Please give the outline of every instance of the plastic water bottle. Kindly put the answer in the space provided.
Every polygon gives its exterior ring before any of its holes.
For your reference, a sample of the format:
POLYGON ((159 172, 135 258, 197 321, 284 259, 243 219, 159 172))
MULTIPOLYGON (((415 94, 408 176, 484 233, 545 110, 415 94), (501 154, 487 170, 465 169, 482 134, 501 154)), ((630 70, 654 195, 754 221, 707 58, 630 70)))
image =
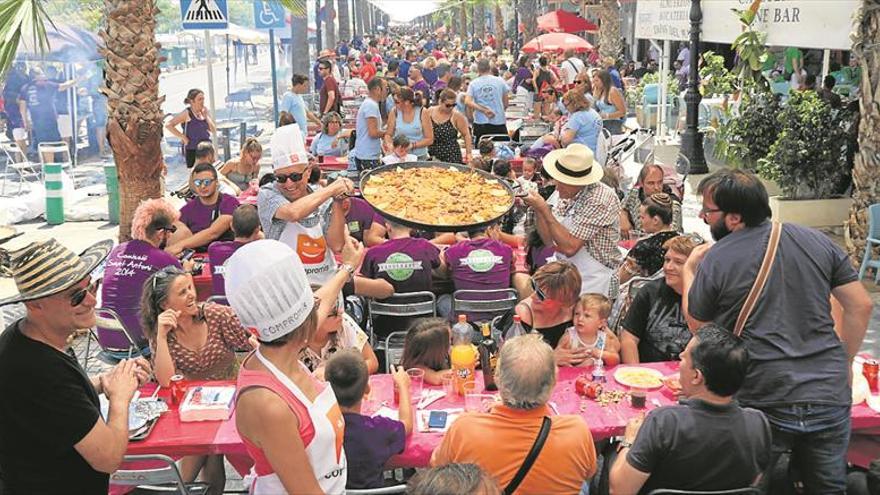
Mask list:
POLYGON ((513 338, 527 333, 524 328, 521 322, 521 317, 518 315, 513 315, 513 323, 504 336, 504 342, 506 342, 513 338))

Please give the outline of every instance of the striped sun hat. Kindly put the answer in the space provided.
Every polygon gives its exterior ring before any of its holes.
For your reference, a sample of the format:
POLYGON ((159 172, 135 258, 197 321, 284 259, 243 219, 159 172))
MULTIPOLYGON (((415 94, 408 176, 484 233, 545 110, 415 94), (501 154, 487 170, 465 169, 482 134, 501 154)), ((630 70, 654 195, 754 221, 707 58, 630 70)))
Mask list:
POLYGON ((0 250, 0 276, 13 278, 18 291, 17 295, 0 299, 0 306, 39 299, 53 295, 68 289, 82 280, 92 272, 108 255, 113 246, 113 240, 100 241, 78 255, 62 245, 53 238, 46 241, 32 243, 17 251, 0 250))

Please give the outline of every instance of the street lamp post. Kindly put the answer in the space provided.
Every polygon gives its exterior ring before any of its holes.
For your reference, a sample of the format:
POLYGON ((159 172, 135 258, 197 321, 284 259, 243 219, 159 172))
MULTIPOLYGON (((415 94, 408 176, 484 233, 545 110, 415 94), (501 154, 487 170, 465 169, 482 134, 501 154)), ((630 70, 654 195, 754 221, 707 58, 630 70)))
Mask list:
POLYGON ((690 167, 689 174, 704 174, 709 172, 705 159, 703 148, 702 137, 698 128, 700 95, 699 88, 699 71, 700 34, 702 17, 701 0, 691 0, 691 7, 689 15, 690 23, 690 47, 689 56, 690 62, 687 89, 685 96, 686 110, 686 128, 682 135, 681 152, 689 161, 690 167))

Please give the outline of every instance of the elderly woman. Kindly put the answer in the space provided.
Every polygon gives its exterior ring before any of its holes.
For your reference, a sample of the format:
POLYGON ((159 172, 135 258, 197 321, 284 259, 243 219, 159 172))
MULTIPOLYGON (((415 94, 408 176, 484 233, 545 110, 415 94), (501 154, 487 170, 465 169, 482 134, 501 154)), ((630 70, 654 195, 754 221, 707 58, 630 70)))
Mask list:
POLYGON ((625 100, 622 93, 618 88, 614 86, 610 73, 606 70, 601 70, 594 73, 592 78, 593 94, 595 104, 600 116, 603 120, 604 126, 613 135, 622 134, 622 126, 625 119, 627 110, 625 100))
POLYGON ((257 139, 253 137, 248 137, 241 148, 240 157, 231 159, 220 169, 220 173, 237 187, 239 192, 247 190, 250 186, 251 181, 255 180, 259 177, 260 166, 259 162, 262 157, 262 146, 257 139))
MULTIPOLYGON (((657 193, 665 193, 671 196, 671 189, 664 184, 664 172, 662 167, 652 164, 646 164, 639 173, 636 186, 631 188, 621 203, 620 217, 621 237, 625 239, 629 237, 631 231, 642 231, 640 208, 645 198, 657 193)), ((672 211, 673 211, 672 228, 678 232, 682 231, 682 221, 681 204, 673 198, 672 211)))
POLYGON ((662 247, 666 241, 678 235, 671 225, 673 217, 673 209, 674 199, 666 193, 656 193, 645 199, 640 208, 640 218, 643 230, 648 236, 639 240, 628 253, 627 257, 618 272, 620 283, 624 283, 634 276, 651 276, 663 267, 665 251, 662 247))
POLYGON ((663 264, 664 278, 648 282, 640 288, 634 298, 621 326, 621 357, 623 363, 631 364, 677 360, 692 336, 682 311, 682 296, 683 286, 682 269, 690 253, 698 245, 694 238, 687 236, 677 236, 665 242, 662 248, 666 250, 663 264))
MULTIPOLYGON (((528 331, 533 329, 543 337, 551 347, 555 348, 568 327, 572 326, 573 310, 580 294, 581 284, 581 277, 576 267, 571 263, 560 261, 553 261, 539 268, 531 278, 532 294, 516 306, 515 313, 520 316, 523 325, 528 331)), ((583 350, 575 351, 559 348, 556 352, 556 359, 560 366, 566 366, 574 362, 580 362, 587 357, 583 350)))
POLYGON ((572 89, 565 93, 562 101, 570 116, 562 129, 560 140, 561 148, 573 143, 579 143, 589 147, 595 156, 598 148, 598 140, 602 132, 602 120, 596 111, 592 107, 585 94, 577 89, 572 89))
POLYGON ((409 88, 401 88, 395 100, 395 107, 388 115, 385 139, 385 145, 387 149, 393 149, 392 141, 398 135, 403 135, 408 138, 412 146, 410 153, 414 155, 420 160, 427 159, 429 146, 434 143, 434 132, 429 112, 422 109, 421 102, 416 99, 413 90, 409 88))
MULTIPOLYGON (((150 343, 155 375, 160 386, 169 387, 173 375, 182 375, 189 380, 213 380, 232 379, 236 377, 238 368, 235 351, 253 349, 255 342, 249 331, 241 325, 238 318, 231 308, 211 303, 199 304, 196 299, 196 294, 191 275, 171 265, 152 275, 145 283, 141 301, 141 316, 142 328, 150 343)), ((193 481, 202 470, 203 477, 210 485, 208 493, 222 494, 225 484, 225 472, 222 456, 184 456, 181 465, 181 473, 185 481, 193 481)))
POLYGON ((337 112, 332 112, 325 114, 322 118, 322 131, 313 138, 310 148, 311 154, 315 156, 333 156, 338 157, 347 154, 348 150, 348 141, 352 131, 342 129, 342 118, 337 112))

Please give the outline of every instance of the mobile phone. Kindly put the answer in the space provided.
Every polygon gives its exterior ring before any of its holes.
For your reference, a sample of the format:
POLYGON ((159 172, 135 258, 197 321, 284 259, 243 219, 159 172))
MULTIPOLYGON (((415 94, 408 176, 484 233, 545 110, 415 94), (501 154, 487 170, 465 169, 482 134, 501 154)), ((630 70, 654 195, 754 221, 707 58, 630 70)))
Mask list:
POLYGON ((440 429, 445 428, 447 420, 448 413, 445 411, 431 411, 429 415, 428 426, 430 428, 435 428, 440 429))
POLYGON ((181 261, 187 261, 191 259, 194 255, 195 254, 195 250, 191 249, 186 249, 181 253, 180 257, 181 261))

